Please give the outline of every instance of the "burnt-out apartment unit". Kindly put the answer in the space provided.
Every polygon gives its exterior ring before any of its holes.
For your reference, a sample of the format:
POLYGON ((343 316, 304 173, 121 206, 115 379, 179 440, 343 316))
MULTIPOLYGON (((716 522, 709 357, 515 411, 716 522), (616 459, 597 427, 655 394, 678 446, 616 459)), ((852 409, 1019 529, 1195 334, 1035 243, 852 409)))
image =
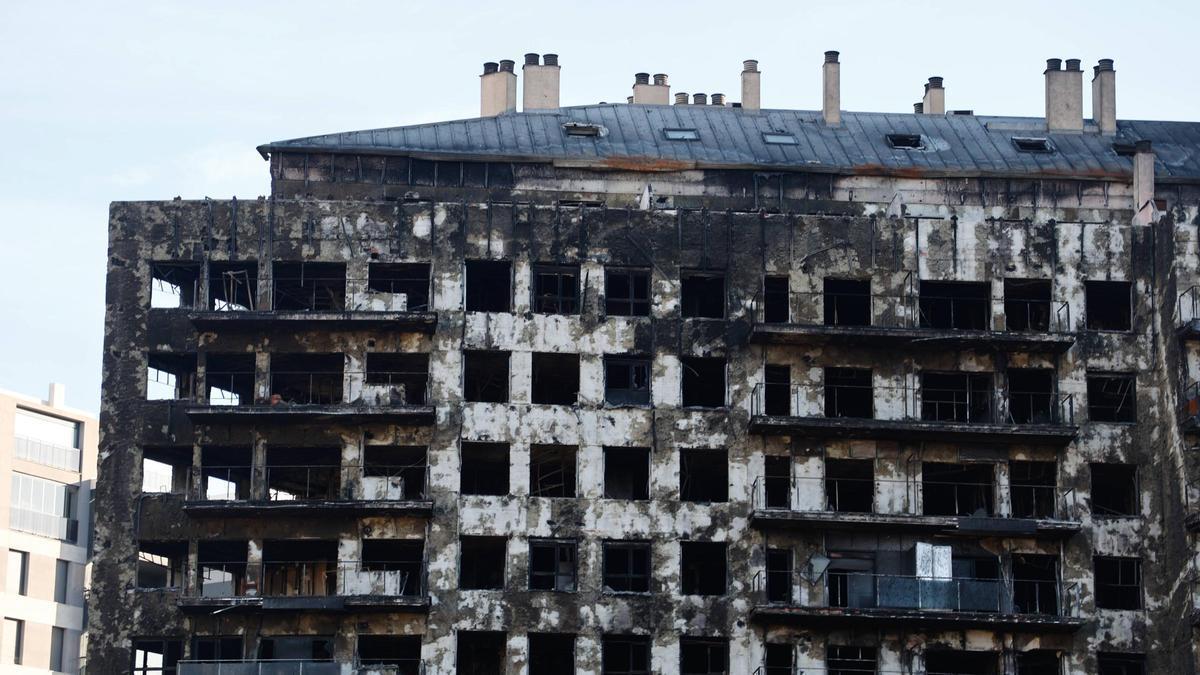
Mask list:
POLYGON ((761 108, 758 63, 744 63, 741 100, 670 93, 666 75, 637 75, 629 103, 560 107, 558 57, 526 55, 522 112, 512 61, 484 64, 480 118, 267 143, 272 196, 255 200, 120 202, 111 207, 102 428, 87 670, 98 673, 172 674, 839 675, 1127 675, 1196 672, 1193 635, 1200 396, 1191 384, 1200 366, 1200 124, 1116 120, 1113 62, 1102 59, 1092 73, 1092 118, 1085 118, 1080 61, 1049 60, 1044 118, 988 117, 946 109, 942 79, 932 77, 914 114, 842 112, 837 52, 827 52, 820 111, 761 108))

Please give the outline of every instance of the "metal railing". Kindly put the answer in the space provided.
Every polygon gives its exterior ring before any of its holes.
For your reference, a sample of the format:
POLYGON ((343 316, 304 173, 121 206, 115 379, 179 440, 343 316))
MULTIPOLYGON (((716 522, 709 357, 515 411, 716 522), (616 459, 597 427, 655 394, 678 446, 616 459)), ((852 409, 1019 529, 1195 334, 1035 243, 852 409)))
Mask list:
MULTIPOLYGON (((248 371, 210 371, 205 374, 206 401, 209 406, 240 406, 256 404, 332 404, 349 403, 382 406, 409 405, 425 405, 428 399, 429 376, 427 372, 370 370, 332 370, 326 371, 304 371, 272 370, 267 375, 269 394, 265 400, 257 400, 253 395, 239 396, 236 391, 255 392, 256 373, 248 371)), ((200 401, 190 394, 194 387, 176 387, 173 379, 169 386, 175 387, 176 398, 200 401)), ((189 372, 186 379, 195 381, 194 374, 189 372)))
POLYGON ((14 436, 14 456, 19 459, 30 461, 55 468, 78 472, 81 465, 81 449, 68 447, 46 442, 23 436, 14 436))
POLYGON ((1190 420, 1196 422, 1200 422, 1200 382, 1191 382, 1184 386, 1180 402, 1180 407, 1179 412, 1180 422, 1186 422, 1190 420))
POLYGON ((399 561, 338 561, 334 560, 249 562, 245 561, 203 561, 199 561, 199 585, 191 594, 201 597, 303 597, 370 596, 418 597, 426 595, 425 563, 419 560, 399 561))
POLYGON ((183 660, 178 662, 177 669, 178 675, 342 675, 341 664, 333 661, 278 659, 264 659, 262 660, 183 660))
POLYGON ((1191 322, 1200 318, 1200 285, 1192 285, 1180 294, 1177 299, 1176 316, 1176 326, 1181 326, 1191 322))
POLYGON ((79 521, 75 519, 13 506, 15 507, 10 507, 10 527, 15 530, 57 539, 70 543, 76 543, 78 539, 79 521))
POLYGON ((387 464, 332 464, 328 465, 268 465, 261 468, 262 480, 256 480, 254 468, 248 465, 189 467, 188 499, 207 501, 255 501, 354 500, 381 501, 419 500, 429 499, 430 491, 428 466, 424 464, 393 465, 387 464))

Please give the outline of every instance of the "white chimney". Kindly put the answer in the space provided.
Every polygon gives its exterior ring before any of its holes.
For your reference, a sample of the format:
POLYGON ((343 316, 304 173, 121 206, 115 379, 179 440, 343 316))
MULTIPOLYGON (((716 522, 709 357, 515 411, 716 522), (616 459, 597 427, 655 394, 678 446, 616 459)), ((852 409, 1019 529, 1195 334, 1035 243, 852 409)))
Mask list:
POLYGON ((1112 59, 1100 59, 1094 69, 1094 76, 1092 82, 1092 119, 1099 128, 1101 133, 1108 135, 1115 134, 1117 130, 1115 104, 1115 72, 1112 59))
POLYGON ((834 126, 841 124, 840 107, 840 64, 838 60, 839 52, 835 51, 826 51, 823 67, 823 89, 822 108, 824 122, 828 125, 834 126))
POLYGON ((1135 150, 1133 166, 1134 224, 1139 225, 1148 225, 1152 223, 1156 209, 1154 201, 1155 197, 1155 157, 1150 140, 1138 140, 1135 144, 1135 150))
POLYGON ((743 70, 741 74, 741 110, 759 110, 761 106, 761 74, 758 68, 758 60, 744 60, 743 65, 743 70))
POLYGON ((654 74, 652 84, 649 73, 636 73, 633 88, 633 104, 666 105, 670 104, 670 88, 668 84, 668 76, 664 74, 654 74))
POLYGON ((945 91, 943 85, 943 78, 939 76, 931 76, 925 86, 925 92, 922 103, 922 112, 925 114, 930 114, 945 115, 945 91))
POLYGON ((505 112, 511 112, 516 110, 516 92, 517 84, 514 69, 515 63, 511 60, 503 60, 498 63, 490 62, 484 63, 484 71, 481 77, 481 117, 495 116, 505 112))
POLYGON ((1048 59, 1045 73, 1045 93, 1046 123, 1048 131, 1081 131, 1083 127, 1082 100, 1082 72, 1079 59, 1067 59, 1065 70, 1061 69, 1062 60, 1058 59, 1048 59))
POLYGON ((65 384, 59 383, 50 383, 49 388, 48 397, 46 401, 47 405, 54 408, 63 408, 65 405, 65 384))
POLYGON ((522 110, 526 111, 533 110, 556 109, 560 107, 560 70, 556 54, 546 54, 542 57, 535 53, 527 53, 525 57, 522 75, 523 98, 522 110), (544 63, 539 63, 540 59, 544 59, 544 63))

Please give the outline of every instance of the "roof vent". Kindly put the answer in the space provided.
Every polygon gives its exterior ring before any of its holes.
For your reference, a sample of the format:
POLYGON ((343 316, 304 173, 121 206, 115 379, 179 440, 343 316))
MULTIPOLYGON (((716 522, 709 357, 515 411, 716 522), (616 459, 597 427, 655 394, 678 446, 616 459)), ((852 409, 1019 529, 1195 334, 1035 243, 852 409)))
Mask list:
POLYGON ((607 135, 608 131, 603 125, 591 123, 573 122, 562 123, 562 127, 566 135, 572 137, 603 137, 607 135))
POLYGON ((887 134, 886 139, 888 143, 892 148, 901 149, 910 149, 921 150, 926 148, 923 137, 919 134, 887 134))
POLYGON ((1054 147, 1048 139, 1043 137, 1019 137, 1015 136, 1010 139, 1019 152, 1044 154, 1054 152, 1054 147))
POLYGON ((967 109, 968 110, 963 110, 954 110, 948 111, 947 115, 956 116, 970 116, 974 115, 973 110, 967 109))

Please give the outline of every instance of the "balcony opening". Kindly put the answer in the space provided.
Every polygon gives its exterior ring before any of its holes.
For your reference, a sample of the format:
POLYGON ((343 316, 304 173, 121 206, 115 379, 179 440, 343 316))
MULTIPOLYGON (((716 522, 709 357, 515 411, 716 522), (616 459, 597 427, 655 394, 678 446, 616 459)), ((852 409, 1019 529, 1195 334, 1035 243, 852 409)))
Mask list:
POLYGON ((972 423, 988 423, 994 421, 993 410, 993 385, 994 377, 992 373, 921 373, 921 420, 972 423))
POLYGON ((533 309, 535 313, 556 314, 578 314, 580 310, 580 278, 578 265, 554 265, 536 264, 532 266, 533 284, 533 309))
POLYGON ((651 400, 651 361, 650 357, 625 356, 606 356, 604 360, 605 372, 605 399, 607 403, 615 405, 649 405, 651 400))
POLYGON ((463 351, 464 371, 464 399, 469 402, 503 403, 508 401, 509 393, 509 369, 510 353, 497 351, 469 351, 463 351))
POLYGON ((788 456, 773 456, 765 456, 764 496, 766 508, 790 508, 792 458, 788 456))
POLYGON ((729 672, 728 640, 711 638, 681 637, 680 642, 680 675, 723 675, 729 672))
POLYGON ((823 283, 824 323, 828 326, 870 326, 872 321, 872 301, 869 280, 859 280, 824 278, 823 283))
POLYGON ((258 282, 258 264, 252 261, 247 262, 209 262, 209 289, 208 309, 214 311, 251 311, 257 308, 258 282))
POLYGON ((1129 282, 1117 281, 1086 281, 1085 286, 1085 309, 1087 320, 1087 329, 1097 331, 1129 331, 1132 327, 1132 287, 1129 282))
POLYGON ((535 444, 530 447, 530 496, 535 497, 564 498, 572 498, 576 496, 576 464, 577 448, 573 446, 535 444))
POLYGON ((1059 420, 1055 390, 1056 381, 1054 369, 1018 369, 1014 368, 1007 371, 1009 391, 1009 416, 1014 424, 1052 424, 1059 420))
POLYGON ((763 289, 763 322, 768 323, 787 323, 790 316, 789 278, 785 276, 779 276, 769 275, 764 278, 763 289))
POLYGON ((1088 413, 1091 421, 1100 422, 1132 423, 1136 421, 1136 395, 1135 376, 1131 374, 1119 374, 1097 375, 1088 374, 1087 379, 1088 413))
POLYGON ((193 308, 196 304, 200 275, 200 263, 156 262, 151 265, 152 281, 150 299, 150 308, 193 308))
POLYGON ((531 540, 529 546, 529 590, 541 590, 565 592, 574 592, 576 588, 577 546, 574 541, 546 540, 531 540))
POLYGON ((357 639, 357 663, 369 670, 380 670, 391 675, 419 675, 422 671, 421 648, 422 636, 410 635, 364 635, 360 634, 357 639))
POLYGON ((201 597, 213 597, 228 598, 246 595, 248 541, 207 540, 198 542, 198 583, 201 597))
POLYGON ((1058 615, 1058 586, 1059 564, 1058 557, 1053 555, 1023 554, 1014 554, 1012 560, 1013 594, 1014 612, 1022 614, 1058 615))
POLYGON ((793 596, 792 590, 793 576, 793 555, 791 549, 767 548, 766 553, 766 596, 768 602, 788 604, 792 602, 793 596))
POLYGON ((995 472, 993 464, 965 464, 922 462, 923 514, 929 516, 955 516, 978 517, 994 515, 994 482, 995 472))
POLYGON ((411 597, 421 595, 424 582, 423 575, 424 541, 417 539, 364 539, 362 543, 361 556, 361 571, 373 573, 367 577, 370 584, 369 593, 373 595, 395 595, 411 597))
POLYGON ((373 262, 368 264, 368 289, 375 294, 380 294, 379 298, 372 298, 369 309, 379 311, 400 311, 421 312, 430 310, 429 296, 431 269, 430 263, 383 263, 373 262))
POLYGON ((241 636, 198 636, 193 638, 191 659, 198 661, 241 661, 244 657, 243 640, 241 636))
POLYGON ((253 404, 255 399, 255 355, 243 353, 207 353, 205 361, 205 375, 206 399, 209 405, 220 406, 236 406, 253 404))
POLYGON ((603 583, 605 592, 628 593, 649 593, 650 586, 651 545, 647 542, 604 542, 603 547, 603 583))
POLYGON ((965 330, 990 330, 990 285, 985 282, 951 282, 921 281, 919 295, 920 327, 925 328, 965 330))
POLYGON ((930 675, 998 675, 998 657, 996 653, 990 652, 938 649, 925 651, 925 674, 930 675))
POLYGON ((725 279, 722 274, 712 273, 686 272, 681 275, 681 310, 683 318, 701 318, 722 319, 725 315, 725 279))
POLYGON ((188 545, 186 541, 139 541, 137 564, 137 587, 141 589, 179 589, 183 587, 184 569, 188 553, 188 545))
POLYGON ((533 404, 574 405, 578 402, 579 378, 579 354, 545 353, 534 352, 532 356, 532 379, 531 400, 533 404))
POLYGON ((1004 279, 1004 301, 1006 330, 1011 331, 1028 331, 1047 332, 1050 327, 1051 299, 1051 281, 1040 279, 1004 279))
POLYGON ((343 373, 345 358, 341 353, 275 353, 270 357, 271 405, 280 403, 301 405, 310 404, 340 404, 343 400, 343 373))
POLYGON ((1121 653, 1097 653, 1097 659, 1098 675, 1145 675, 1145 656, 1141 654, 1121 653))
POLYGON ((500 496, 509 494, 509 445, 504 443, 476 442, 462 442, 461 455, 461 481, 460 492, 464 495, 485 495, 500 496))
POLYGON ((134 638, 133 643, 133 666, 131 671, 132 675, 175 675, 178 662, 182 657, 183 649, 183 640, 177 640, 150 638, 134 638))
POLYGON ((285 262, 275 261, 272 267, 272 285, 273 309, 279 311, 345 311, 346 271, 345 263, 318 262, 285 262))
MULTIPOLYGON (((795 649, 791 644, 767 643, 765 647, 764 662, 764 675, 795 675, 795 649)), ((843 675, 852 675, 848 673, 843 675)))
POLYGON ((1056 466, 1055 462, 1023 461, 1012 461, 1009 465, 1012 518, 1045 519, 1057 517, 1057 487, 1056 466))
POLYGON ((264 542, 262 572, 264 596, 332 596, 338 594, 338 540, 269 540, 264 542))
POLYGON ((291 661, 296 662, 315 661, 328 662, 333 660, 334 646, 334 638, 327 636, 306 636, 279 636, 263 637, 259 638, 258 659, 266 661, 291 661))
POLYGON ((882 598, 876 603, 876 578, 874 574, 874 559, 856 557, 856 553, 830 553, 831 560, 826 575, 827 606, 832 607, 863 607, 886 606, 889 602, 882 598))
POLYGON ((790 367, 786 365, 766 365, 764 372, 764 390, 763 413, 770 416, 787 416, 791 414, 791 400, 790 367))
POLYGON ((602 654, 601 675, 650 675, 651 651, 651 642, 649 637, 632 635, 607 635, 602 638, 602 654))
POLYGON ((1016 675, 1061 675, 1060 659, 1056 651, 1047 649, 1037 649, 1015 654, 1016 675))
POLYGON ((680 449, 680 500, 685 502, 708 503, 722 503, 728 501, 728 487, 729 481, 727 452, 723 449, 680 449))
POLYGON ((363 397, 369 404, 380 405, 424 405, 428 402, 427 393, 429 374, 429 353, 388 353, 374 352, 366 354, 366 369, 364 381, 367 386, 364 390, 363 397))
POLYGON ((649 270, 624 269, 605 269, 605 314, 611 316, 649 316, 651 303, 650 296, 650 274, 649 270))
POLYGON ((465 262, 466 278, 466 311, 491 312, 507 312, 511 311, 512 266, 510 261, 470 260, 465 262))
POLYGON ((528 638, 529 655, 528 664, 528 675, 559 675, 575 672, 575 634, 529 633, 528 638))
POLYGON ((457 630, 456 673, 460 675, 504 675, 506 660, 506 634, 498 631, 469 631, 457 630))
POLYGON ((142 452, 142 493, 147 494, 151 493, 182 494, 187 491, 189 475, 192 463, 192 447, 163 447, 145 446, 142 452))
POLYGON ((1138 488, 1137 466, 1133 464, 1103 463, 1094 463, 1090 465, 1091 481, 1091 509, 1094 516, 1135 516, 1140 515, 1138 488))
POLYGON ((390 446, 368 445, 364 448, 363 459, 363 473, 362 498, 368 500, 408 500, 429 499, 427 488, 427 477, 428 467, 426 447, 417 446, 390 446))
POLYGON ((824 412, 827 417, 874 418, 872 375, 871 369, 825 367, 824 372, 824 412))
POLYGON ((1095 556, 1094 561, 1095 591, 1095 601, 1097 609, 1126 610, 1139 610, 1142 606, 1141 575, 1140 558, 1125 557, 1095 556))
POLYGON ((826 459, 825 468, 826 510, 838 512, 848 512, 869 513, 874 511, 874 461, 867 459, 826 459))
POLYGON ((249 447, 203 446, 201 450, 201 475, 200 500, 248 500, 251 496, 251 451, 249 447))
POLYGON ((712 357, 681 357, 682 381, 682 406, 687 407, 712 408, 724 407, 726 403, 726 368, 725 359, 712 357))
POLYGON ((650 453, 648 448, 629 448, 608 447, 604 449, 604 497, 612 499, 639 500, 649 500, 650 453))
POLYGON ((268 500, 275 501, 337 500, 340 496, 340 473, 341 447, 277 447, 267 447, 265 470, 268 500))
POLYGON ((877 656, 875 647, 865 646, 829 645, 827 648, 826 659, 829 675, 851 675, 875 673, 877 666, 877 656))
POLYGON ((685 595, 724 595, 727 587, 727 544, 723 542, 707 542, 681 541, 681 592, 685 595))
POLYGON ((460 540, 460 573, 459 588, 470 590, 500 590, 504 588, 505 578, 505 563, 508 557, 506 546, 507 542, 504 537, 490 536, 462 536, 460 540))
POLYGON ((183 353, 153 352, 147 354, 147 383, 146 396, 147 400, 190 400, 195 392, 196 370, 196 355, 192 353, 183 353))

